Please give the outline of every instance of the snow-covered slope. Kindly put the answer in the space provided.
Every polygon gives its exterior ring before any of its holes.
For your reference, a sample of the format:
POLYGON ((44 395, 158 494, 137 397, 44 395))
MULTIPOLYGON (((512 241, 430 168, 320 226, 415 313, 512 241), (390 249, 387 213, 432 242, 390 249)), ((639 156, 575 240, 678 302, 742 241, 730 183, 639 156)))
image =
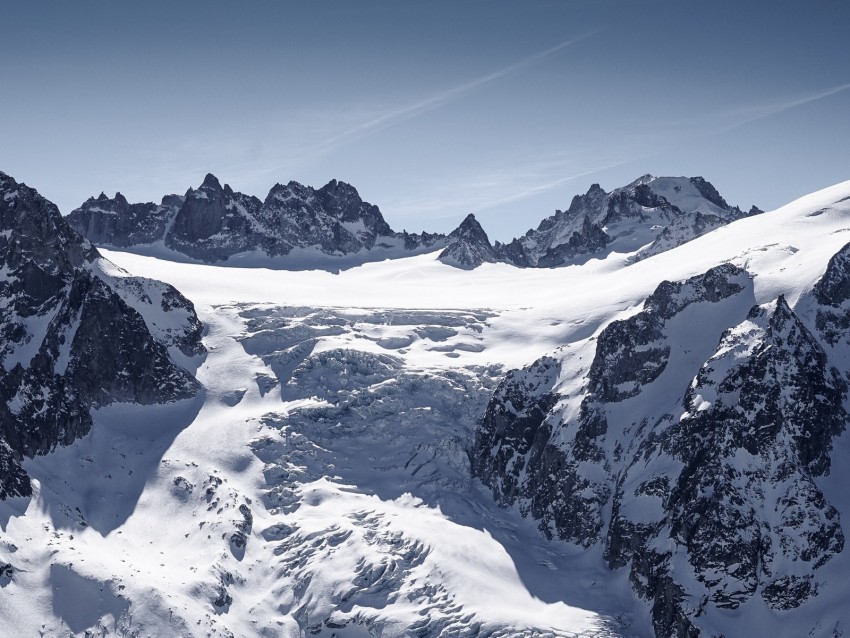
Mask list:
MULTIPOLYGON (((91 434, 68 447, 25 463, 35 487, 33 497, 0 502, 0 562, 12 565, 0 577, 0 623, 15 635, 80 635, 287 636, 652 636, 655 629, 701 627, 707 635, 831 635, 848 627, 842 602, 850 579, 850 561, 837 539, 849 516, 850 441, 833 426, 847 408, 841 394, 846 255, 835 256, 850 239, 850 181, 755 218, 741 219, 666 252, 635 261, 634 250, 557 269, 519 269, 497 262, 466 271, 441 263, 436 252, 354 268, 343 272, 242 269, 172 262, 105 250, 106 257, 130 271, 166 281, 191 298, 207 328, 208 357, 197 373, 206 390, 203 400, 148 407, 114 405, 96 410, 91 434), (490 403, 502 397, 507 371, 525 369, 509 376, 527 397, 551 396, 538 407, 542 415, 583 402, 592 382, 609 434, 602 443, 589 431, 586 444, 601 451, 580 462, 587 489, 534 494, 544 508, 566 494, 587 505, 588 517, 575 517, 577 534, 562 534, 522 505, 502 509, 493 501, 491 488, 473 478, 476 430, 490 403), (696 545, 671 529, 712 493, 707 486, 694 499, 680 498, 683 513, 667 518, 656 494, 638 492, 648 477, 669 477, 716 448, 715 459, 693 484, 736 489, 733 512, 714 501, 710 521, 750 515, 772 547, 758 545, 757 587, 734 609, 716 603, 735 598, 749 567, 728 562, 718 547, 735 535, 721 525, 704 542, 703 561, 691 561, 696 545), (716 445, 699 431, 712 413, 733 440, 747 420, 730 408, 729 397, 752 391, 737 381, 758 377, 783 418, 757 451, 716 445), (667 442, 628 459, 615 443, 648 441, 657 422, 649 417, 645 429, 629 427, 637 416, 660 417, 681 405, 667 442), (614 498, 603 504, 608 479, 618 502, 612 542, 583 533, 581 522, 608 533, 614 516, 614 498), (780 604, 789 590, 801 592, 809 574, 818 590, 790 610, 780 604), (677 592, 714 595, 697 614, 702 599, 677 600, 677 592), (772 459, 786 459, 789 473, 774 478, 772 459), (821 383, 807 395, 799 379, 821 383), (734 469, 743 486, 721 480, 734 469), (656 599, 641 586, 674 595, 656 599), (777 511, 787 493, 796 503, 777 511)), ((576 433, 552 419, 552 443, 567 443, 576 433)))

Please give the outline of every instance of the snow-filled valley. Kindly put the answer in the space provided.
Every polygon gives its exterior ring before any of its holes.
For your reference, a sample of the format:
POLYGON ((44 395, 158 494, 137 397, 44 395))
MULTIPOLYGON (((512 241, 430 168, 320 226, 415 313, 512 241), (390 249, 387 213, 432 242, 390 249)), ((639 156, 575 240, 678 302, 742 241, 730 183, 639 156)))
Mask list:
MULTIPOLYGON (((689 310, 664 327, 674 350, 662 386, 648 386, 642 411, 655 416, 680 404, 698 366, 712 355, 725 329, 737 327, 754 304, 773 304, 781 294, 812 327, 816 322, 808 295, 837 252, 850 241, 850 181, 764 214, 740 219, 677 247, 635 262, 633 251, 560 268, 521 269, 502 263, 486 263, 472 271, 453 268, 438 261, 436 252, 371 263, 337 273, 178 263, 114 250, 100 251, 118 270, 101 263, 111 277, 142 276, 171 284, 192 302, 205 328, 206 357, 194 359, 202 389, 197 397, 160 405, 116 403, 94 409, 92 432, 70 445, 25 461, 34 495, 0 500, 0 565, 9 563, 15 571, 0 575, 0 634, 11 636, 337 636, 654 636, 649 604, 634 593, 627 569, 609 570, 603 548, 548 538, 520 506, 500 507, 472 470, 470 456, 478 425, 504 375, 550 354, 561 362, 555 385, 565 397, 583 392, 601 331, 613 321, 635 316, 662 281, 681 282, 726 262, 745 270, 753 284, 729 305, 735 321, 712 305, 689 310)), ((841 546, 819 572, 818 594, 792 610, 777 610, 754 598, 735 608, 707 608, 697 614, 707 635, 834 636, 850 630, 850 618, 842 606, 850 589, 850 559, 841 546)), ((850 518, 850 433, 833 439, 831 471, 813 479, 846 526, 850 518)), ((693 411, 704 410, 710 398, 706 389, 693 411)), ((834 365, 848 355, 835 345, 834 365)))

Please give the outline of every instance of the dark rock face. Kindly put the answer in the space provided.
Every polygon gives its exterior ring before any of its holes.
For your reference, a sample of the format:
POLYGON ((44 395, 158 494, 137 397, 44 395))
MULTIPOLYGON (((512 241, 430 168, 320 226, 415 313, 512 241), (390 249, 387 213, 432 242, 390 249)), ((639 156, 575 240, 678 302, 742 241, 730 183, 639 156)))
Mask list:
MULTIPOLYGON (((776 611, 796 608, 818 593, 818 570, 845 547, 838 513, 814 482, 829 471, 833 438, 845 428, 847 384, 813 333, 781 296, 772 303, 750 308, 753 287, 745 271, 724 264, 682 283, 662 282, 637 315, 609 324, 597 336, 592 363, 572 380, 576 352, 586 352, 592 341, 508 374, 492 398, 479 425, 471 455, 473 471, 492 489, 495 499, 539 520, 542 533, 587 547, 600 544, 611 569, 626 569, 635 592, 650 603, 654 631, 658 637, 699 635, 701 619, 710 608, 733 609, 757 596, 776 611)), ((842 304, 850 297, 848 247, 834 257, 813 294, 830 321, 819 318, 818 333, 826 340, 836 321, 848 321, 842 304)))
POLYGON ((568 209, 543 220, 539 226, 507 244, 496 244, 498 259, 522 267, 556 267, 594 256, 604 255, 606 251, 633 252, 646 245, 637 258, 643 258, 672 248, 746 215, 739 208, 729 206, 712 185, 701 177, 688 178, 657 178, 647 175, 624 187, 607 193, 597 184, 593 184, 586 194, 574 197, 568 209))
POLYGON ((235 191, 209 173, 199 188, 188 190, 184 197, 166 195, 159 206, 152 203, 130 205, 118 194, 115 199, 93 198, 68 216, 69 224, 95 243, 120 247, 130 247, 163 241, 166 247, 200 261, 218 262, 243 253, 257 252, 273 257, 287 255, 297 249, 324 255, 339 256, 367 253, 376 249, 393 249, 402 253, 442 247, 448 242, 444 235, 395 233, 386 222, 378 207, 363 201, 354 186, 334 180, 317 190, 292 181, 285 185, 275 184, 264 200, 235 191))
POLYGON ((687 411, 656 435, 639 445, 635 460, 620 476, 605 553, 613 567, 631 565, 631 582, 651 595, 656 586, 654 565, 662 564, 674 582, 687 582, 689 571, 697 580, 682 608, 687 617, 697 616, 705 605, 734 609, 758 593, 775 610, 797 607, 816 591, 813 572, 841 550, 845 541, 835 508, 828 504, 812 478, 828 471, 832 437, 841 430, 846 416, 842 404, 847 387, 827 361, 818 343, 780 296, 776 303, 755 307, 744 322, 725 333, 715 353, 700 370, 682 402, 687 411), (660 515, 654 518, 629 513, 629 504, 646 497, 656 498, 660 515), (646 471, 669 463, 670 458, 681 462, 681 469, 646 471), (673 541, 662 551, 655 550, 657 538, 673 541))
POLYGON ((208 174, 199 188, 188 190, 184 201, 175 218, 173 226, 165 238, 166 246, 195 258, 217 261, 237 252, 249 250, 263 243, 263 235, 255 218, 262 204, 258 199, 234 192, 227 184, 223 188, 215 176, 208 174))
POLYGON ((12 581, 14 575, 15 569, 11 564, 0 561, 0 587, 4 587, 12 581))
POLYGON ((253 523, 253 516, 249 507, 245 504, 240 504, 239 509, 242 518, 234 522, 236 529, 229 539, 234 552, 240 557, 244 552, 253 523))
POLYGON ((19 456, 5 441, 0 440, 0 500, 4 500, 11 497, 20 496, 29 496, 32 492, 28 475, 20 465, 19 456))
POLYGON ((466 269, 472 269, 484 263, 494 263, 497 259, 497 255, 485 232, 473 214, 469 214, 459 226, 449 236, 450 245, 438 255, 441 261, 453 266, 466 269))
POLYGON ((198 391, 198 383, 186 370, 172 360, 172 356, 194 356, 204 353, 200 340, 201 327, 191 303, 170 286, 149 280, 108 274, 101 268, 101 259, 95 248, 71 228, 54 206, 29 187, 0 172, 0 264, 6 276, 0 283, 0 298, 5 306, 0 328, 3 338, 0 353, 0 497, 30 494, 29 482, 19 465, 20 457, 42 454, 85 435, 91 426, 90 410, 116 401, 149 404, 185 399, 198 391), (155 298, 160 308, 152 307, 155 298))
POLYGON ((559 244, 551 248, 537 260, 537 267, 557 267, 584 255, 589 255, 604 251, 609 242, 609 237, 600 225, 592 223, 589 219, 585 217, 580 230, 574 232, 565 243, 559 244))
POLYGON ((730 207, 714 186, 709 182, 700 176, 690 178, 690 181, 705 199, 723 209, 729 209, 730 207))
POLYGON ((831 258, 824 274, 813 289, 813 295, 817 303, 816 322, 817 329, 827 343, 833 346, 840 344, 850 344, 850 244, 847 244, 831 258))
POLYGON ((486 412, 477 431, 471 460, 474 474, 482 478, 492 489, 496 498, 506 505, 515 503, 525 486, 520 483, 520 477, 539 459, 551 433, 551 428, 543 424, 557 402, 558 397, 555 387, 561 367, 554 358, 544 357, 525 369, 510 371, 499 385, 487 407, 486 412))
POLYGON ((152 203, 129 204, 122 194, 117 192, 112 200, 102 193, 96 198, 90 198, 80 207, 65 218, 72 228, 95 244, 118 247, 125 247, 141 244, 149 244, 162 239, 183 203, 183 198, 176 195, 164 196, 160 205, 152 203))
POLYGON ((281 240, 270 248, 271 254, 285 254, 294 248, 316 246, 327 254, 348 254, 374 248, 380 237, 391 238, 394 234, 376 206, 363 202, 356 190, 346 183, 333 180, 317 191, 296 182, 290 182, 285 186, 278 184, 271 189, 263 205, 261 219, 281 240))

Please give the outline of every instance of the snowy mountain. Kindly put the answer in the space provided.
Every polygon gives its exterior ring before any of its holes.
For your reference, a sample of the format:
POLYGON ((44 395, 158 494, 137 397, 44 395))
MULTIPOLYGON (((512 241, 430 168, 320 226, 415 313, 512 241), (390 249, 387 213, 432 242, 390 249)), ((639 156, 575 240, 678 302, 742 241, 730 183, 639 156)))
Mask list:
POLYGON ((488 260, 490 242, 473 217, 466 219, 448 244, 419 255, 367 264, 335 274, 322 270, 254 270, 172 261, 107 249, 104 256, 130 271, 168 282, 191 300, 205 326, 206 357, 196 371, 204 390, 196 399, 153 405, 125 402, 92 405, 90 431, 67 446, 19 462, 32 480, 32 495, 0 500, 0 623, 11 635, 186 636, 534 636, 839 636, 850 626, 845 602, 850 570, 844 527, 850 518, 850 436, 847 432, 850 376, 850 181, 755 217, 743 217, 662 253, 638 256, 653 240, 646 224, 676 210, 719 216, 719 196, 687 179, 696 192, 669 189, 683 199, 671 205, 660 182, 657 193, 590 194, 634 213, 632 196, 655 204, 603 227, 605 247, 562 268, 522 268, 488 260), (444 263, 454 252, 468 264, 444 263))
POLYGON ((568 209, 542 221, 538 228, 507 244, 492 245, 474 215, 470 215, 447 237, 441 234, 396 232, 387 224, 377 206, 364 202, 352 185, 333 180, 318 190, 293 182, 275 185, 263 200, 234 191, 209 173, 198 189, 190 188, 184 196, 166 195, 161 203, 129 204, 119 192, 112 200, 103 195, 90 199, 67 216, 69 224, 98 246, 133 249, 165 258, 188 258, 207 263, 223 262, 295 269, 322 267, 334 269, 385 259, 404 257, 445 247, 443 263, 466 269, 499 260, 520 267, 554 267, 605 256, 609 252, 632 253, 635 261, 673 248, 737 219, 762 212, 754 207, 745 215, 739 208, 729 206, 712 185, 701 177, 683 178, 645 176, 608 194, 595 183, 584 196, 576 196, 568 209))
POLYGON ((54 206, 29 187, 0 172, 0 266, 4 270, 0 286, 3 313, 0 325, 2 340, 0 378, 0 498, 31 495, 30 481, 20 465, 21 457, 49 453, 58 445, 67 445, 87 433, 92 425, 90 410, 116 402, 148 404, 170 402, 195 396, 200 386, 183 366, 203 352, 200 324, 189 301, 169 285, 148 279, 131 277, 102 259, 94 247, 70 228, 54 206))
POLYGON ((459 227, 450 233, 449 238, 450 244, 440 254, 439 259, 444 263, 461 268, 474 268, 484 263, 493 263, 497 261, 496 253, 485 232, 473 214, 469 214, 464 220, 459 227))
POLYGON ((262 264, 277 263, 290 267, 312 266, 317 260, 332 267, 413 254, 442 247, 447 243, 444 235, 396 233, 388 226, 378 208, 362 200, 353 186, 334 180, 317 190, 292 181, 285 185, 276 184, 263 201, 223 186, 214 175, 208 174, 198 189, 190 188, 183 197, 172 195, 164 197, 160 206, 152 203, 129 205, 120 193, 111 200, 102 195, 98 199, 91 198, 66 217, 72 227, 98 245, 122 248, 136 247, 165 248, 157 254, 185 256, 201 262, 214 263, 239 258, 262 264))
MULTIPOLYGON (((814 479, 829 472, 833 437, 845 431, 848 369, 838 370, 824 352, 817 332, 811 332, 780 295, 775 301, 745 309, 754 301, 752 284, 745 270, 727 263, 680 283, 662 282, 637 314, 611 323, 595 337, 595 355, 581 380, 561 376, 582 344, 508 375, 495 393, 476 436, 472 467, 505 506, 518 503, 523 512, 539 520, 541 532, 587 547, 600 543, 611 569, 627 568, 635 592, 650 601, 656 636, 698 635, 699 617, 738 608, 757 595, 770 610, 795 610, 819 591, 819 569, 845 547, 839 512, 825 498, 814 479)), ((824 277, 850 282, 850 272, 833 273, 835 259, 824 277)))
MULTIPOLYGON (((630 184, 607 193, 597 184, 593 184, 585 195, 575 196, 568 209, 543 220, 537 229, 531 229, 522 237, 495 247, 503 261, 522 267, 551 267, 580 262, 592 256, 599 257, 609 252, 636 253, 633 259, 641 259, 678 246, 745 215, 739 208, 729 206, 712 185, 701 177, 656 177, 646 174, 630 184)), ((746 215, 753 215, 762 212, 754 206, 746 215)))

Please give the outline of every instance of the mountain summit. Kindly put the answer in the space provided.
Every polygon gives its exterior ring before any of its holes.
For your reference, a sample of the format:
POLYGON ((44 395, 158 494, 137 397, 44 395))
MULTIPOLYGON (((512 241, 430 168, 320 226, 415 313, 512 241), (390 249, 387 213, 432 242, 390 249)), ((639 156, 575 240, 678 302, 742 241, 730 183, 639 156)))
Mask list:
POLYGON ((449 234, 450 245, 439 254, 440 261, 460 268, 469 269, 474 268, 484 263, 491 263, 497 261, 497 255, 487 235, 473 214, 469 214, 457 228, 449 234))

